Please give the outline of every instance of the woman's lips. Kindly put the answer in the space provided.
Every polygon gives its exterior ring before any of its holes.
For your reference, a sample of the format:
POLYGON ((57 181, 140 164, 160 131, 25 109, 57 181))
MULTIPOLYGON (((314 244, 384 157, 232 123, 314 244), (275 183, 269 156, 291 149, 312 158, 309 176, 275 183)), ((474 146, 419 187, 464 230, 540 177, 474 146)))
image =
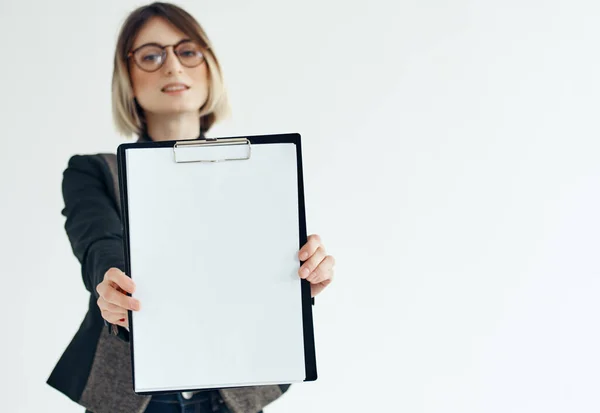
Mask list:
POLYGON ((180 94, 184 92, 190 88, 186 85, 181 83, 173 83, 171 84, 166 85, 160 90, 164 93, 166 93, 172 95, 176 94, 180 94))

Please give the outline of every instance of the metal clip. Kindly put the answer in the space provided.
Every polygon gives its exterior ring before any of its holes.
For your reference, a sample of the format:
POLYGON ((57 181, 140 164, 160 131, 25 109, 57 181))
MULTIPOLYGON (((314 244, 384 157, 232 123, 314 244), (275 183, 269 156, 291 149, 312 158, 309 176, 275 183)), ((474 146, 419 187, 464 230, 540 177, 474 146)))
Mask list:
POLYGON ((173 147, 174 159, 175 163, 200 162, 216 162, 238 160, 248 160, 251 156, 251 144, 248 138, 228 138, 222 139, 212 138, 208 138, 204 140, 199 140, 179 141, 175 143, 173 147), (187 148, 223 146, 228 145, 236 146, 245 145, 247 148, 247 152, 242 156, 222 158, 212 159, 200 159, 194 158, 190 155, 186 156, 180 151, 187 148))

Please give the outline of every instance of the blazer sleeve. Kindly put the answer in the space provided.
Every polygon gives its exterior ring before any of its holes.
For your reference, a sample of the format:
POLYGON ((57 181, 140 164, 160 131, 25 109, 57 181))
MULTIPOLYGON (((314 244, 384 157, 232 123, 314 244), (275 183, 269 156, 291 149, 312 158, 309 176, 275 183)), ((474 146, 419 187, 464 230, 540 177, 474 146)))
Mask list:
POLYGON ((111 198, 105 175, 107 172, 100 158, 92 155, 74 155, 69 159, 67 167, 63 174, 62 189, 64 204, 62 215, 66 216, 65 229, 74 254, 81 264, 82 277, 85 286, 88 291, 98 298, 96 287, 103 279, 105 272, 113 266, 125 271, 121 219, 115 203, 111 198))

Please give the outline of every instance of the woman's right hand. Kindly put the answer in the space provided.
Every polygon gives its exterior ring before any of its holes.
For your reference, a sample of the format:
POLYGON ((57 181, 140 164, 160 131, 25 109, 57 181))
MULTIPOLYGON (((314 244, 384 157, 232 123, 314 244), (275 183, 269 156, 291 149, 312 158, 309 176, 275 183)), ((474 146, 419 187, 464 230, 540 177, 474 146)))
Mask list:
POLYGON ((140 302, 136 299, 126 295, 126 292, 133 294, 135 288, 135 284, 132 279, 119 269, 114 267, 106 271, 103 281, 97 285, 96 289, 99 295, 97 302, 99 309, 100 307, 102 317, 110 323, 119 325, 129 329, 127 310, 139 311, 140 307, 140 302))

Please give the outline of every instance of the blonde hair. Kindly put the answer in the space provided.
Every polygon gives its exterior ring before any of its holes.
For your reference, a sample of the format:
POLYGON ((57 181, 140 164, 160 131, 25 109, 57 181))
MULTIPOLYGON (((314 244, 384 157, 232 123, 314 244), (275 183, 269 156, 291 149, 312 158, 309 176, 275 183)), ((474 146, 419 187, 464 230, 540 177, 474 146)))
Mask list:
POLYGON ((200 110, 200 132, 203 133, 209 130, 214 123, 224 118, 230 114, 230 109, 224 84, 222 70, 207 35, 201 26, 191 15, 181 8, 173 4, 160 2, 156 2, 138 8, 129 14, 121 28, 118 38, 114 56, 114 67, 112 81, 112 113, 116 129, 122 135, 129 137, 146 132, 146 124, 143 110, 134 98, 130 75, 127 55, 133 46, 134 39, 145 23, 152 17, 161 17, 202 46, 205 61, 208 66, 209 87, 207 100, 200 110))

